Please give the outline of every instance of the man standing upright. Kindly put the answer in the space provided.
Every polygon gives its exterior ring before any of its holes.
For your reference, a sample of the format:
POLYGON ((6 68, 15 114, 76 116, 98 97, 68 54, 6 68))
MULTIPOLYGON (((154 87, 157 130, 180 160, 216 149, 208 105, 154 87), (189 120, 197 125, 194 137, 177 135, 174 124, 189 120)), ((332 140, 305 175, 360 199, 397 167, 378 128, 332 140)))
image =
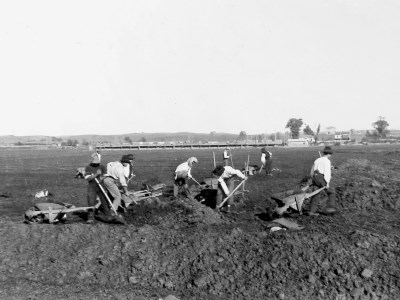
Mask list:
MULTIPOLYGON (((323 155, 319 158, 315 160, 311 169, 310 175, 311 175, 313 185, 319 188, 326 187, 326 192, 328 195, 328 199, 325 212, 328 214, 334 214, 336 211, 335 207, 336 197, 336 193, 334 188, 331 183, 331 163, 330 159, 333 153, 331 147, 326 146, 323 151, 323 155)), ((311 198, 311 205, 309 215, 314 216, 320 215, 317 210, 320 200, 320 193, 311 198)))
POLYGON ((101 155, 100 148, 96 148, 96 153, 95 151, 94 155, 98 155, 97 156, 100 164, 101 162, 101 155))
POLYGON ((230 148, 227 145, 223 153, 223 162, 225 166, 228 166, 229 164, 229 160, 231 156, 230 148))
POLYGON ((267 176, 272 176, 272 153, 269 151, 264 147, 261 150, 261 157, 262 169, 264 166, 267 176))

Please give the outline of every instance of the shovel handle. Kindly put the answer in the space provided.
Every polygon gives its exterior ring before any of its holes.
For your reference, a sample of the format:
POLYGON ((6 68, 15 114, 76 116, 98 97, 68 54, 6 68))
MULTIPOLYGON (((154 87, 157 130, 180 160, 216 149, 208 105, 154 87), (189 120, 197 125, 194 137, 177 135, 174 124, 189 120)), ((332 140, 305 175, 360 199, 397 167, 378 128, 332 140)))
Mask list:
POLYGON ((100 189, 107 200, 112 209, 116 216, 117 214, 118 216, 117 212, 114 207, 106 192, 96 177, 95 180, 100 189))
POLYGON ((244 184, 244 183, 246 180, 247 179, 243 179, 241 183, 225 198, 221 203, 222 204, 218 205, 218 208, 221 208, 226 201, 235 193, 242 184, 244 184))

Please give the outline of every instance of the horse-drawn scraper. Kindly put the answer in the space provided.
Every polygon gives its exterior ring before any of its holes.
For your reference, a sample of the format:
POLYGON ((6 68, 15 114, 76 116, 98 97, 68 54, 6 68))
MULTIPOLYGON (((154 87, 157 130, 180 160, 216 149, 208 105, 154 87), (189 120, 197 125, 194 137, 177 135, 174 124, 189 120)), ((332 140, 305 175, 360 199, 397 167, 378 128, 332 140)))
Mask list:
POLYGON ((271 198, 276 201, 278 205, 275 209, 274 213, 280 216, 286 212, 290 208, 294 210, 299 212, 299 214, 302 214, 302 208, 303 204, 306 199, 310 199, 312 196, 316 195, 326 188, 324 187, 311 192, 307 192, 310 186, 306 186, 300 189, 289 190, 273 194, 271 198))
POLYGON ((77 212, 87 212, 96 208, 94 206, 86 207, 75 207, 74 205, 66 203, 38 203, 33 207, 29 208, 25 213, 25 223, 53 223, 62 222, 66 221, 67 215, 68 213, 77 212))

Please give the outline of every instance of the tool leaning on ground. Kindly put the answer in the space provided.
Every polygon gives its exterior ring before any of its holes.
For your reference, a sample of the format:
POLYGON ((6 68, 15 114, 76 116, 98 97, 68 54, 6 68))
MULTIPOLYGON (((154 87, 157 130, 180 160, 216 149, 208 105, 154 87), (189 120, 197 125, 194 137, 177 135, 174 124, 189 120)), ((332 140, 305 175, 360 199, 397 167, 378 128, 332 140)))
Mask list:
POLYGON ((224 199, 223 200, 220 205, 217 206, 218 209, 222 208, 222 207, 227 200, 232 196, 233 196, 236 191, 244 184, 247 179, 248 178, 244 179, 243 179, 229 195, 224 199))

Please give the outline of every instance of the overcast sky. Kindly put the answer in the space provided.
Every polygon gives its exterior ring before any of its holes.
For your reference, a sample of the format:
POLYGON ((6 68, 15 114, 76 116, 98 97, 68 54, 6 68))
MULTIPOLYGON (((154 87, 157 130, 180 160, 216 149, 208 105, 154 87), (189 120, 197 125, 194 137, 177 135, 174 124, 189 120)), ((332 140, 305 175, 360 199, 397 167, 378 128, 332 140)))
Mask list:
POLYGON ((301 118, 315 130, 320 123, 322 129, 332 125, 339 130, 372 128, 371 124, 383 115, 390 125, 388 129, 400 129, 400 2, 395 0, 326 0, 250 0, 197 0, 89 1, 17 0, 0 2, 0 96, 1 102, 0 135, 31 135, 120 134, 136 132, 171 132, 186 131, 207 133, 211 131, 237 133, 243 130, 250 134, 283 131, 289 118, 301 118))

